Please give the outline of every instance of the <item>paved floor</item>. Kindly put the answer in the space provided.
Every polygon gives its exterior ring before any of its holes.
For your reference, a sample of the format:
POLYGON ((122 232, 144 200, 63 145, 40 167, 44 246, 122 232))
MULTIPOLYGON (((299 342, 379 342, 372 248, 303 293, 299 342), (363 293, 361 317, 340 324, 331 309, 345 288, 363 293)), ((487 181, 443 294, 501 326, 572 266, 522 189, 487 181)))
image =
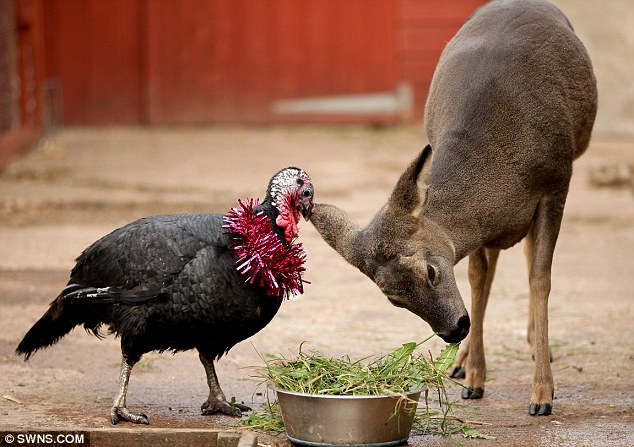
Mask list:
MULTIPOLYGON (((69 129, 50 136, 35 150, 14 161, 0 176, 0 392, 0 429, 109 428, 108 411, 116 386, 120 356, 116 339, 97 340, 78 329, 25 364, 12 353, 21 337, 65 284, 73 261, 85 246, 111 230, 137 218, 156 213, 202 211, 226 212, 240 197, 262 197, 271 174, 290 164, 306 169, 316 183, 316 199, 343 207, 361 222, 367 222, 385 200, 400 172, 425 144, 418 130, 404 129, 371 130, 356 128, 188 128, 158 129, 134 128, 69 129)), ((525 342, 528 293, 521 245, 502 254, 485 324, 488 377, 485 399, 456 407, 458 415, 487 424, 474 428, 497 437, 497 441, 461 440, 467 445, 558 446, 634 446, 634 299, 634 196, 630 188, 596 188, 588 180, 604 167, 634 164, 633 141, 598 139, 577 163, 555 259, 550 315, 556 394, 554 413, 549 417, 531 418, 527 414, 533 365, 525 342)), ((218 374, 226 394, 249 403, 264 400, 248 366, 261 365, 260 354, 295 351, 303 340, 325 353, 358 356, 383 354, 404 342, 423 339, 432 332, 424 322, 406 311, 392 307, 371 282, 343 261, 320 239, 310 223, 300 222, 300 236, 309 255, 306 294, 286 302, 272 323, 257 335, 237 346, 218 363, 218 374)), ((150 415, 151 427, 125 427, 140 431, 155 428, 223 429, 237 426, 237 420, 221 416, 201 417, 198 408, 207 395, 203 369, 193 351, 176 355, 149 354, 132 373, 128 402, 130 408, 150 415)), ((438 437, 414 436, 411 445, 455 445, 452 441, 438 437)), ((456 267, 456 277, 468 308, 469 297, 464 261, 456 267)), ((285 438, 260 435, 260 444, 288 444, 285 438)), ((427 347, 436 354, 443 344, 435 339, 427 347)), ((459 403, 460 388, 454 385, 450 395, 459 403)))

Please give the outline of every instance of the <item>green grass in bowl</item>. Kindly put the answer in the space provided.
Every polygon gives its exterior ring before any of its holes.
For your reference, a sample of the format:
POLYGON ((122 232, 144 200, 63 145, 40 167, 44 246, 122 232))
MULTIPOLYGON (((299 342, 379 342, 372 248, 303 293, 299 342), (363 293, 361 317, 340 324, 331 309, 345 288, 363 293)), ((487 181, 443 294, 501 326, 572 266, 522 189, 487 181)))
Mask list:
MULTIPOLYGON (((430 432, 430 427, 441 424, 440 432, 447 433, 446 418, 450 405, 441 405, 447 402, 445 386, 445 373, 454 362, 459 344, 448 344, 435 359, 415 352, 416 348, 431 338, 430 337, 419 343, 413 342, 404 344, 387 355, 376 358, 365 358, 353 361, 347 356, 333 358, 313 349, 304 352, 301 345, 298 355, 290 360, 280 355, 265 360, 265 366, 258 369, 259 377, 274 388, 295 392, 319 395, 395 395, 424 389, 425 406, 419 408, 416 417, 416 423, 426 432, 430 432), (429 394, 437 395, 442 410, 440 416, 429 408, 429 394)), ((262 411, 255 411, 243 420, 244 425, 257 430, 276 432, 285 431, 278 403, 275 401, 264 404, 262 411)))
POLYGON ((265 379, 275 388, 301 393, 321 395, 367 395, 371 396, 400 394, 427 388, 437 388, 443 386, 444 371, 452 364, 458 345, 448 345, 434 361, 414 352, 419 343, 411 342, 403 345, 389 354, 375 359, 362 359, 353 361, 347 356, 336 358, 327 356, 313 349, 306 352, 301 350, 295 359, 287 359, 280 356, 267 360, 264 372, 265 379))

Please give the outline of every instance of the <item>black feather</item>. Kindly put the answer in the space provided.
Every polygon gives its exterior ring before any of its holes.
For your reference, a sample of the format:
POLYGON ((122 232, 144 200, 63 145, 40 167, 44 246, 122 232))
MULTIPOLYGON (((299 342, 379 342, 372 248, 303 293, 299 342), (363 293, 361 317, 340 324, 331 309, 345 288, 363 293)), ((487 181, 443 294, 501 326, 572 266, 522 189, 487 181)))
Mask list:
MULTIPOLYGON (((196 348, 210 356, 219 357, 240 341, 258 332, 273 318, 281 303, 281 299, 268 297, 263 290, 245 283, 234 267, 235 260, 229 251, 230 238, 223 230, 223 216, 218 214, 183 214, 157 216, 141 219, 116 230, 89 246, 78 258, 67 285, 44 316, 31 329, 16 350, 27 358, 39 349, 51 345, 77 325, 82 324, 86 330, 99 337, 102 324, 121 338, 123 354, 132 359, 152 350, 169 350, 178 351, 196 348)), ((269 216, 276 217, 276 210, 265 202, 261 206, 269 216)))
POLYGON ((137 286, 129 290, 112 287, 99 288, 78 286, 82 288, 77 288, 78 284, 72 284, 72 290, 68 293, 64 293, 70 286, 64 289, 62 293, 62 301, 69 301, 78 300, 97 304, 116 303, 132 305, 136 305, 167 297, 167 294, 157 286, 152 287, 143 285, 137 286))
MULTIPOLYGON (((269 323, 281 306, 282 296, 273 296, 241 275, 236 269, 235 228, 225 228, 225 215, 200 213, 195 214, 161 215, 138 220, 116 230, 90 245, 77 259, 67 284, 42 317, 31 327, 15 351, 27 359, 38 350, 52 345, 79 324, 88 332, 101 339, 106 329, 120 338, 123 357, 118 391, 109 414, 113 425, 122 420, 148 424, 147 415, 130 413, 124 405, 131 369, 144 353, 151 351, 177 351, 197 349, 208 379, 209 397, 200 408, 204 415, 219 411, 236 416, 241 412, 225 399, 214 371, 214 360, 228 351, 237 343, 253 335, 269 323)), ((252 208, 262 224, 261 212, 271 220, 271 226, 281 242, 287 243, 284 228, 295 231, 286 217, 279 219, 281 206, 283 212, 294 217, 299 210, 306 216, 312 209, 313 186, 305 172, 291 167, 279 172, 271 179, 264 202, 252 208)), ((271 241, 268 224, 264 229, 253 225, 254 231, 266 231, 262 236, 271 241)))

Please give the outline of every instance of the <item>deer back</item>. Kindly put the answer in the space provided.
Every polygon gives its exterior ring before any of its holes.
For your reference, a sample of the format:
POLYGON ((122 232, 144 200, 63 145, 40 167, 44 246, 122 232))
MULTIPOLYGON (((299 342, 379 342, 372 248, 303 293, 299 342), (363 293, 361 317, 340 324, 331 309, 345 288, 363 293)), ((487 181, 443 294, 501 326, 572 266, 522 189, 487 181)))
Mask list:
POLYGON ((596 83, 588 54, 564 15, 552 4, 539 0, 495 0, 483 6, 472 15, 443 51, 433 78, 426 107, 425 127, 434 155, 432 167, 428 214, 434 221, 451 222, 456 238, 467 238, 457 260, 480 243, 506 249, 526 235, 536 204, 547 196, 565 198, 572 170, 572 161, 587 149, 597 106, 596 83))
POLYGON ((596 111, 596 85, 589 57, 563 14, 549 3, 539 0, 494 0, 476 11, 446 47, 434 75, 426 108, 426 129, 430 143, 402 174, 385 206, 380 209, 366 227, 361 228, 343 211, 331 205, 317 205, 311 220, 324 239, 349 262, 371 278, 395 306, 404 307, 424 319, 447 342, 463 340, 470 329, 470 320, 456 283, 453 267, 461 258, 482 247, 507 248, 522 239, 529 229, 539 203, 547 200, 558 210, 564 206, 574 159, 586 149, 596 111))

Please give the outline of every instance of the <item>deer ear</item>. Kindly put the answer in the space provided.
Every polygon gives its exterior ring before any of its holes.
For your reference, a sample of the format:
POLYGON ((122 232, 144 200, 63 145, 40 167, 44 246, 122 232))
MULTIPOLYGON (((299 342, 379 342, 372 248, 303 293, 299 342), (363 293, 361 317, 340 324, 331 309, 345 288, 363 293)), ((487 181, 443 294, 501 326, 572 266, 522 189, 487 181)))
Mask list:
POLYGON ((344 258, 347 262, 360 269, 361 269, 363 256, 360 252, 361 248, 358 240, 360 233, 359 226, 342 210, 332 205, 324 204, 315 204, 313 212, 310 219, 313 224, 324 240, 344 258))
POLYGON ((427 200, 427 194, 430 181, 431 157, 432 150, 430 145, 427 145, 420 154, 408 167, 403 173, 395 186, 388 202, 388 206, 392 211, 412 215, 417 218, 423 209, 427 200))

